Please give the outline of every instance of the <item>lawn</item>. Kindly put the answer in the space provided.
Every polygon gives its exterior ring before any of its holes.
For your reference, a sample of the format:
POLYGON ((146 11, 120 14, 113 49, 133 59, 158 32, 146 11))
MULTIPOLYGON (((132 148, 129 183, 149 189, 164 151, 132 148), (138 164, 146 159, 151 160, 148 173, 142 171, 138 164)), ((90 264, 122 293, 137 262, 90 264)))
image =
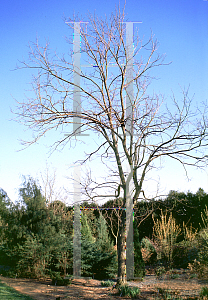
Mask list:
POLYGON ((25 300, 34 300, 31 297, 24 295, 18 292, 12 288, 6 285, 1 282, 0 283, 0 299, 3 300, 14 300, 18 299, 25 300))

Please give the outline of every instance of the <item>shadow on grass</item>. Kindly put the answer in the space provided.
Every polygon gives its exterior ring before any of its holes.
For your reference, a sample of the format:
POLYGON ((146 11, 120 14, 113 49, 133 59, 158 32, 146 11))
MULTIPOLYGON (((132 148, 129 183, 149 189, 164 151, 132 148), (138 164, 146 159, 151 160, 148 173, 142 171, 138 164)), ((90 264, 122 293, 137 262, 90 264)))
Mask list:
POLYGON ((3 300, 14 300, 18 299, 25 300, 34 300, 34 299, 26 295, 24 295, 18 292, 14 289, 8 286, 0 281, 0 299, 3 300))

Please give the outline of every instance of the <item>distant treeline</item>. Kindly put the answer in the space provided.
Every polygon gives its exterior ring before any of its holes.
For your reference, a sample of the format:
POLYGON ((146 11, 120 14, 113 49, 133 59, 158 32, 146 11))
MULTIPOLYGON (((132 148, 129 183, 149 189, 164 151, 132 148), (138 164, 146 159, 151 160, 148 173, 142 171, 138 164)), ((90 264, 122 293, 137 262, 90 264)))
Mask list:
MULTIPOLYGON (((49 204, 42 194, 41 189, 32 178, 28 178, 19 190, 20 200, 16 205, 12 203, 4 190, 0 189, 0 265, 2 266, 1 273, 7 272, 7 275, 15 276, 34 277, 38 278, 48 276, 52 278, 57 275, 63 276, 73 273, 73 207, 69 206, 58 200, 49 204), (10 267, 9 271, 4 271, 4 266, 10 267)), ((81 216, 82 254, 82 275, 97 278, 109 278, 114 277, 117 272, 117 259, 116 246, 118 238, 118 230, 120 219, 120 211, 118 209, 112 210, 93 210, 82 210, 81 216)), ((184 225, 200 230, 203 226, 201 215, 208 204, 208 195, 200 188, 196 194, 170 191, 166 199, 138 201, 134 208, 134 234, 135 262, 138 267, 136 276, 142 272, 144 265, 141 254, 140 241, 146 237, 152 240, 154 221, 161 219, 161 214, 172 215, 178 225, 182 227, 184 225)), ((116 198, 105 203, 102 208, 122 207, 123 198, 116 198)), ((84 202, 81 207, 96 207, 95 203, 84 202)), ((181 234, 178 241, 183 240, 183 234, 181 234)))

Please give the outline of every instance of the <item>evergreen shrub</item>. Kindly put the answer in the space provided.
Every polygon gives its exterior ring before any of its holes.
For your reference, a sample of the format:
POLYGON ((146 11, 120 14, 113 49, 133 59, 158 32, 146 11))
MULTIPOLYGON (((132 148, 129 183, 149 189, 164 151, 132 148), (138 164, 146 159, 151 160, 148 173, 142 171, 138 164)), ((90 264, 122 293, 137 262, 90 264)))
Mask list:
POLYGON ((155 248, 152 243, 150 239, 146 238, 143 238, 141 241, 141 248, 143 259, 146 265, 152 265, 156 263, 157 261, 157 253, 155 248))
POLYGON ((137 226, 136 228, 136 224, 134 221, 134 277, 139 277, 143 278, 144 277, 146 273, 145 269, 145 265, 144 261, 142 257, 141 246, 139 239, 139 232, 137 226))
POLYGON ((82 240, 81 245, 82 249, 81 254, 81 260, 82 276, 92 277, 99 280, 106 279, 115 278, 117 271, 117 256, 116 252, 113 247, 113 245, 109 238, 107 226, 104 218, 101 214, 97 220, 96 237, 95 239, 92 234, 92 229, 86 215, 82 214, 81 217, 81 222, 82 226, 81 228, 82 240))
POLYGON ((62 286, 66 286, 70 284, 72 279, 72 277, 70 278, 65 278, 59 273, 61 272, 52 272, 51 270, 50 275, 51 280, 52 278, 52 285, 62 286))
POLYGON ((193 244, 187 242, 187 241, 183 241, 174 245, 173 251, 172 266, 172 267, 179 268, 187 269, 189 263, 193 263, 196 258, 198 261, 198 251, 197 247, 193 244))

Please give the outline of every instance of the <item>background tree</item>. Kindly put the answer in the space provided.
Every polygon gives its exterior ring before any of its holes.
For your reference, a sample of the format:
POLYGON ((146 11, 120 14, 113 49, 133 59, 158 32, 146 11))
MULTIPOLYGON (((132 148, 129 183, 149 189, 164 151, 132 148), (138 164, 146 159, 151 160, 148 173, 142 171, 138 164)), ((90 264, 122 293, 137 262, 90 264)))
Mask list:
POLYGON ((20 199, 19 203, 10 207, 7 213, 0 214, 7 226, 4 227, 4 242, 1 246, 1 258, 5 258, 3 263, 11 267, 11 272, 20 276, 33 277, 38 278, 48 276, 50 270, 66 274, 67 270, 72 269, 72 230, 73 224, 72 213, 67 209, 65 204, 59 201, 54 202, 47 206, 46 199, 42 194, 41 189, 38 185, 35 180, 29 177, 24 179, 23 186, 19 189, 20 199))
MULTIPOLYGON (((98 279, 103 279, 115 277, 117 265, 117 257, 116 252, 113 248, 113 244, 109 236, 107 228, 106 221, 100 213, 98 219, 94 219, 95 225, 92 224, 92 220, 88 218, 88 214, 81 213, 81 245, 82 249, 81 253, 82 261, 81 260, 82 268, 82 275, 92 277, 98 279), (93 235, 92 228, 96 227, 95 235, 93 235)), ((91 210, 88 212, 92 212, 91 210)))
POLYGON ((115 239, 115 245, 117 246, 118 241, 119 229, 121 220, 121 216, 122 212, 117 208, 123 208, 123 199, 121 198, 115 198, 117 199, 107 201, 103 206, 103 208, 106 208, 103 213, 104 216, 109 228, 111 236, 115 239), (113 208, 115 207, 115 209, 107 209, 108 207, 113 208))
POLYGON ((8 222, 9 216, 11 212, 12 207, 12 203, 9 198, 6 192, 1 188, 0 189, 0 265, 7 265, 7 257, 4 250, 6 246, 7 242, 7 238, 6 233, 8 229, 8 222))
POLYGON ((40 183, 42 190, 43 195, 45 198, 47 203, 49 203, 49 204, 55 201, 60 201, 64 203, 67 198, 66 192, 64 188, 59 186, 58 188, 57 183, 56 169, 52 168, 46 161, 46 166, 44 172, 40 172, 40 183))
MULTIPOLYGON (((33 83, 34 97, 19 103, 17 112, 21 120, 28 126, 37 132, 37 136, 29 144, 36 142, 39 138, 54 128, 69 131, 70 126, 77 118, 81 118, 80 131, 90 130, 101 137, 99 144, 92 153, 87 154, 86 161, 98 152, 103 161, 110 167, 109 172, 113 170, 113 176, 117 175, 117 179, 111 181, 111 186, 114 191, 121 188, 123 194, 124 206, 126 205, 126 185, 129 171, 125 171, 125 165, 133 169, 133 189, 132 198, 135 203, 143 194, 143 184, 147 173, 152 170, 157 160, 166 157, 182 164, 185 169, 187 165, 201 167, 207 159, 206 151, 207 147, 207 106, 203 105, 202 112, 198 109, 193 110, 188 95, 188 91, 183 91, 181 101, 173 96, 168 108, 163 98, 159 95, 148 93, 148 86, 151 80, 150 70, 163 64, 163 57, 157 54, 158 43, 152 37, 145 43, 137 35, 134 40, 134 51, 133 56, 129 54, 128 47, 125 43, 125 34, 124 13, 117 11, 108 18, 103 19, 95 16, 89 16, 89 25, 87 31, 82 25, 80 30, 81 38, 81 52, 87 63, 96 67, 85 70, 74 70, 73 61, 73 50, 68 56, 50 55, 49 44, 41 48, 38 42, 31 47, 29 62, 23 62, 23 68, 31 68, 34 72, 33 83), (73 110, 73 100, 71 94, 72 88, 80 92, 83 100, 83 107, 81 111, 73 110), (74 83, 73 76, 74 72, 80 74, 82 82, 81 86, 74 83), (134 83, 134 94, 131 98, 130 85, 134 83), (129 72, 133 72, 133 77, 129 82, 128 77, 129 72), (129 99, 130 107, 126 107, 125 98, 129 99), (113 63, 117 68, 111 68, 113 63)), ((118 282, 125 283, 125 211, 122 211, 118 241, 118 282)), ((74 137, 74 132, 60 139, 55 145, 64 144, 74 137)), ((104 188, 109 181, 106 180, 103 184, 104 188)), ((69 21, 80 21, 77 18, 69 21)))
POLYGON ((145 266, 144 261, 142 257, 141 246, 139 239, 139 232, 135 221, 134 224, 134 275, 135 277, 139 277, 143 278, 143 277, 145 274, 145 266))

